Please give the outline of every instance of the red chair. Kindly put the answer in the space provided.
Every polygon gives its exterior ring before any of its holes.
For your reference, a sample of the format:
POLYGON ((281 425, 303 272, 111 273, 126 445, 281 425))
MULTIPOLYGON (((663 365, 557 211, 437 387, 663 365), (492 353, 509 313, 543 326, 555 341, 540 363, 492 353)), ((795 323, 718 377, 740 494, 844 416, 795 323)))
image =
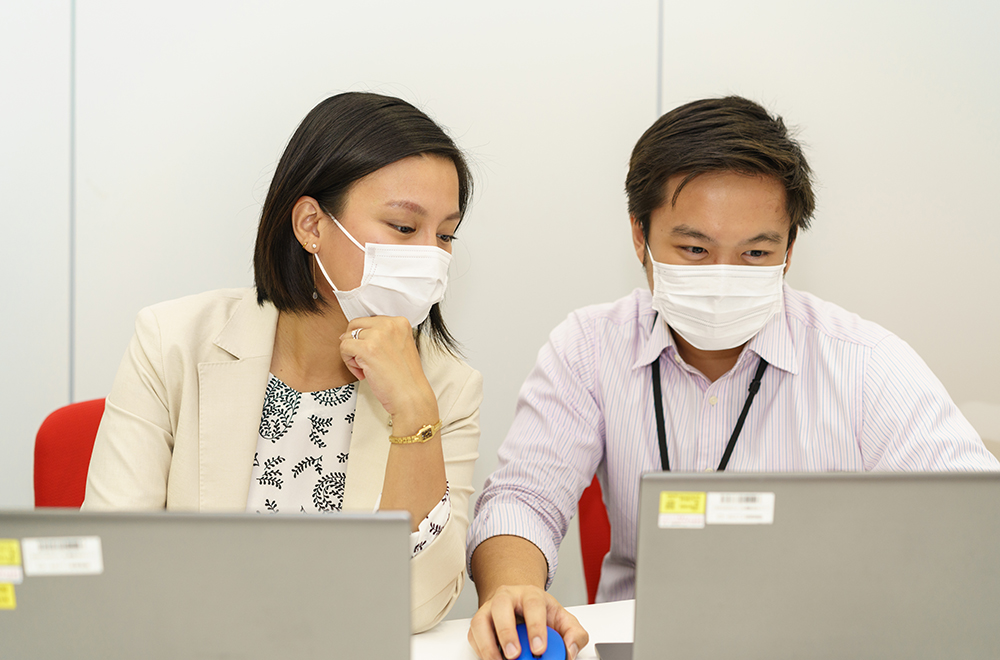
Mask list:
POLYGON ((589 604, 594 604, 601 574, 602 563, 610 548, 610 525, 599 482, 595 476, 590 486, 585 489, 579 501, 578 514, 582 557, 589 604))
POLYGON ((105 406, 105 398, 69 404, 53 412, 45 419, 37 432, 34 455, 34 490, 36 507, 80 507, 84 499, 88 469, 95 439, 105 406))

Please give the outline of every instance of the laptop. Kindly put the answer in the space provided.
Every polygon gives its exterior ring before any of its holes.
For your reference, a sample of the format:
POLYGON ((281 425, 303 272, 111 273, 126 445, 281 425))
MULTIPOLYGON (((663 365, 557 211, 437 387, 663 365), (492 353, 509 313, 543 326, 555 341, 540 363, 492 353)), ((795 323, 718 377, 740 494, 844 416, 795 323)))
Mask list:
POLYGON ((98 513, 63 510, 30 511, 0 511, 0 658, 23 659, 73 658, 81 660, 119 658, 158 660, 241 658, 410 658, 410 523, 406 512, 320 516, 168 513, 98 513))
POLYGON ((601 660, 669 660, 801 659, 994 659, 1000 656, 1000 473, 966 473, 696 474, 652 473, 642 476, 639 511, 634 645, 596 644, 601 660))

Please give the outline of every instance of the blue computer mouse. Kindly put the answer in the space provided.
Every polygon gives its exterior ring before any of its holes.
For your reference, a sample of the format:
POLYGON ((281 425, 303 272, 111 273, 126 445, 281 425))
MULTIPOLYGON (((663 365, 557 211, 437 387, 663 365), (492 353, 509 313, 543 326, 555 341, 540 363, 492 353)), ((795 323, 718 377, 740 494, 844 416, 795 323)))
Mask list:
POLYGON ((547 628, 548 634, 546 651, 540 656, 536 656, 532 654, 525 624, 520 622, 516 627, 518 633, 521 649, 519 660, 531 660, 538 658, 545 660, 566 660, 566 650, 564 642, 559 633, 550 627, 547 628))

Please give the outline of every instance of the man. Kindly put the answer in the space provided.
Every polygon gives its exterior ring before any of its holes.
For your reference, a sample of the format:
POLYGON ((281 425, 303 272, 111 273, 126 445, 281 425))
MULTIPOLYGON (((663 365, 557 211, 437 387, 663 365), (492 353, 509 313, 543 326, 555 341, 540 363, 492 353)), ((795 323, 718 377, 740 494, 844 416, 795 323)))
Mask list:
POLYGON ((816 471, 1000 469, 932 373, 907 344, 884 329, 783 283, 799 229, 806 229, 814 207, 809 168, 799 145, 789 135, 782 121, 747 99, 731 97, 692 102, 663 115, 639 140, 633 152, 626 186, 636 255, 645 268, 650 290, 639 290, 613 303, 580 309, 553 331, 520 393, 515 421, 499 453, 500 463, 480 497, 468 541, 470 571, 482 605, 470 625, 469 644, 485 660, 516 657, 520 650, 514 626, 518 615, 526 620, 532 653, 543 651, 546 622, 561 633, 572 659, 589 639, 579 623, 544 591, 555 574, 558 548, 582 491, 598 474, 612 526, 610 551, 603 563, 597 601, 633 598, 639 475, 654 470, 816 471))

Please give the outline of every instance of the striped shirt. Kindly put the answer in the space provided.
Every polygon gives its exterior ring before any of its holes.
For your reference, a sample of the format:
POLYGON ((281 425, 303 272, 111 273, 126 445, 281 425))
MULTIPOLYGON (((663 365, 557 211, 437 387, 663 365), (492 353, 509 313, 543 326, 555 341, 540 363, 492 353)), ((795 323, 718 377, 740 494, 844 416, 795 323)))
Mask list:
POLYGON ((784 286, 784 310, 772 317, 742 352, 733 368, 713 383, 682 360, 665 323, 655 322, 649 290, 638 289, 617 302, 578 309, 554 330, 520 392, 514 422, 499 452, 499 466, 485 484, 468 537, 468 558, 480 542, 495 535, 518 535, 534 543, 547 557, 549 585, 557 569, 557 549, 576 510, 579 497, 596 473, 602 487, 611 525, 611 546, 603 564, 597 602, 633 598, 639 478, 642 473, 661 469, 651 382, 651 364, 659 362, 668 453, 673 471, 700 471, 717 468, 743 406, 760 357, 770 363, 727 467, 729 471, 866 471, 999 470, 999 466, 928 367, 904 341, 877 325, 811 295, 784 286))

